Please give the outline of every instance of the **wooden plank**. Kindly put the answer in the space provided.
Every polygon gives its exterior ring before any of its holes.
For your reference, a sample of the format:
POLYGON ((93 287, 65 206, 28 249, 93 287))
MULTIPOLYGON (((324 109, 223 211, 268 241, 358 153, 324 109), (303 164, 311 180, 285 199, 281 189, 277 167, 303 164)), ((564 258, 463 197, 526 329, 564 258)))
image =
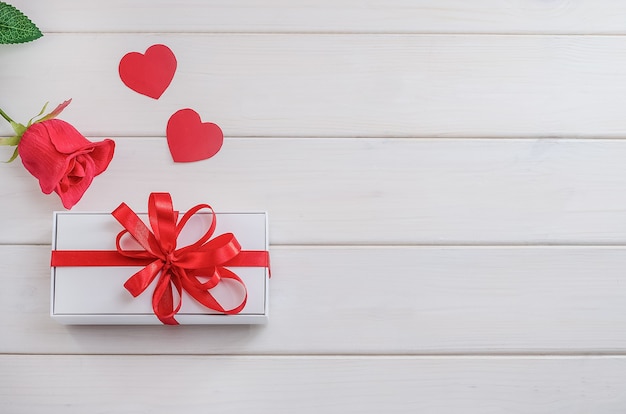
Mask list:
POLYGON ((438 33, 576 33, 602 34, 625 32, 626 4, 617 0, 549 1, 536 1, 528 0, 509 2, 494 0, 474 0, 470 2, 459 0, 374 0, 366 2, 355 0, 319 0, 315 1, 249 0, 207 1, 200 0, 168 1, 134 0, 131 4, 126 0, 110 0, 106 2, 95 0, 75 1, 71 0, 41 1, 15 0, 11 3, 20 8, 47 32, 87 31, 112 32, 316 32, 349 33, 353 32, 438 33))
MULTIPOLYGON (((111 211, 124 201, 138 211, 146 211, 150 191, 171 191, 178 209, 185 210, 199 203, 208 202, 220 211, 269 211, 271 244, 622 244, 626 242, 626 176, 624 172, 626 141, 618 140, 360 139, 318 139, 229 138, 217 157, 197 163, 177 164, 172 163, 164 138, 119 139, 115 156, 108 170, 96 179, 75 210, 111 211)), ((5 213, 0 216, 0 242, 9 244, 28 243, 51 243, 51 211, 63 208, 56 195, 44 196, 36 182, 17 161, 13 164, 0 164, 0 195, 5 213)))
POLYGON ((0 410, 14 414, 59 413, 68 414, 94 411, 122 413, 170 413, 174 409, 184 412, 208 410, 223 413, 239 413, 251 411, 258 413, 397 413, 418 412, 441 413, 466 412, 491 414, 508 412, 536 414, 600 412, 606 414, 622 414, 626 408, 626 397, 622 389, 626 378, 626 361, 623 357, 519 358, 470 358, 274 357, 179 357, 165 356, 143 357, 109 356, 0 356, 0 410))
MULTIPOLYGON (((626 67, 626 36, 491 36, 421 35, 161 34, 53 34, 27 45, 2 47, 0 74, 3 96, 23 98, 4 102, 1 107, 16 120, 29 120, 47 99, 55 103, 71 97, 75 103, 62 115, 89 136, 163 136, 168 118, 179 109, 189 107, 199 112, 204 120, 219 123, 227 136, 330 137, 603 137, 626 137, 626 119, 621 108, 626 107, 626 80, 622 68, 626 67), (132 92, 119 80, 117 67, 121 56, 130 51, 143 51, 153 43, 167 43, 177 55, 179 64, 173 83, 158 101, 132 92)), ((0 135, 10 133, 7 123, 1 124, 0 135)))
POLYGON ((183 326, 176 328, 157 326, 66 326, 58 324, 49 317, 49 248, 45 246, 1 246, 0 251, 0 271, 4 285, 0 292, 0 353, 80 354, 377 354, 524 353, 602 353, 626 351, 626 331, 616 328, 626 324, 625 277, 626 260, 625 247, 552 247, 394 247, 390 248, 344 247, 275 247, 271 249, 273 272, 271 283, 270 319, 268 326, 183 326))

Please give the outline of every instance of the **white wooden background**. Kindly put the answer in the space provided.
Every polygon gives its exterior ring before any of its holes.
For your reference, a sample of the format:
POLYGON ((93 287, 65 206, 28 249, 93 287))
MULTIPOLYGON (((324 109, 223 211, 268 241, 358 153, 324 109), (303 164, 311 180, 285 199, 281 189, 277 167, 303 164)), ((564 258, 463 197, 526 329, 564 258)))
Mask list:
MULTIPOLYGON (((48 317, 51 211, 63 208, 56 196, 44 196, 33 178, 17 163, 0 165, 0 413, 169 413, 173 412, 268 413, 625 413, 626 405, 626 2, 619 0, 182 0, 11 0, 41 27, 46 36, 30 44, 0 47, 0 106, 16 120, 28 120, 45 101, 74 100, 62 116, 91 138, 114 137, 118 146, 110 168, 97 179, 75 210, 111 210, 122 201, 143 207, 151 191, 171 191, 179 209, 207 201, 220 210, 268 210, 273 264, 269 326, 167 327, 75 327, 58 325, 48 317), (189 164, 173 164, 163 135, 169 115, 188 106, 225 130, 223 151, 210 160, 189 164), (142 51, 155 42, 169 45, 180 62, 173 83, 158 102, 129 91, 117 77, 117 64, 126 51, 142 51)), ((11 131, 3 124, 0 136, 11 131)))

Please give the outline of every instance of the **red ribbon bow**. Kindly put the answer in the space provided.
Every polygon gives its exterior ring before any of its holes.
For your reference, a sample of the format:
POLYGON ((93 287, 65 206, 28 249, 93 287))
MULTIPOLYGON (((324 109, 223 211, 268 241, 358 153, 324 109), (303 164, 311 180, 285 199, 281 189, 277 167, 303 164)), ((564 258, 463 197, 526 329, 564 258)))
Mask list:
POLYGON ((216 225, 216 217, 212 208, 207 204, 200 204, 187 211, 178 222, 178 212, 174 211, 171 196, 167 193, 151 193, 149 199, 148 214, 153 233, 124 202, 111 213, 124 228, 116 237, 116 251, 52 251, 52 266, 145 266, 133 275, 123 285, 135 297, 143 293, 154 280, 159 275, 152 297, 152 304, 155 315, 165 324, 174 325, 178 324, 174 317, 181 307, 183 290, 204 306, 225 314, 237 314, 246 306, 247 292, 244 282, 226 266, 244 267, 269 267, 269 255, 267 251, 242 251, 240 245, 232 233, 226 233, 211 239, 216 225), (211 210, 212 221, 207 231, 193 244, 177 249, 177 237, 191 217, 203 209, 211 210), (224 279, 232 279, 241 284, 245 293, 242 302, 234 309, 224 309, 209 291, 224 279), (121 247, 121 240, 127 234, 131 235, 145 250, 127 250, 121 247), (173 290, 176 290, 178 299, 176 306, 173 290))

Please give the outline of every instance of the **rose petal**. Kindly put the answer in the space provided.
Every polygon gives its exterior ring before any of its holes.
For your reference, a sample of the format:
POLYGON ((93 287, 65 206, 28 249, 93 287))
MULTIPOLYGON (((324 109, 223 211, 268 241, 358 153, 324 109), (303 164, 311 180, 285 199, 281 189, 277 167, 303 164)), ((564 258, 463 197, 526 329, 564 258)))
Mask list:
POLYGON ((71 168, 66 175, 67 175, 71 182, 73 177, 83 178, 86 175, 86 171, 82 164, 83 163, 77 162, 75 161, 71 168))
POLYGON ((93 181, 94 173, 94 164, 92 159, 87 156, 82 156, 83 161, 82 168, 84 168, 85 175, 80 180, 73 182, 69 176, 67 178, 69 182, 67 187, 61 185, 61 182, 56 186, 55 191, 59 196, 65 208, 70 209, 80 200, 93 181))
POLYGON ((92 143, 88 140, 75 128, 70 124, 64 121, 57 119, 52 119, 50 120, 34 124, 33 126, 38 125, 42 125, 45 127, 51 142, 58 152, 70 154, 83 149, 92 145, 92 143))
POLYGON ((21 138, 18 147, 18 152, 24 166, 34 177, 38 178, 42 190, 46 195, 52 192, 66 170, 67 156, 58 152, 52 144, 49 138, 45 125, 41 123, 37 123, 28 128, 21 138))
POLYGON ((89 153, 94 162, 94 175, 98 175, 105 171, 112 159, 114 154, 115 146, 115 142, 110 139, 105 139, 105 140, 98 142, 93 143, 93 150, 89 153))

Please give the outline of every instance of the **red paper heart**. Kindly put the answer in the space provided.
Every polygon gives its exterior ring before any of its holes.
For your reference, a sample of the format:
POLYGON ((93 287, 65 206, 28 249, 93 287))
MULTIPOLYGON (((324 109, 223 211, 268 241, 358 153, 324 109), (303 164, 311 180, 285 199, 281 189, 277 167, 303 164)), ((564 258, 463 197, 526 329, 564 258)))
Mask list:
POLYGON ((127 53, 121 60, 119 64, 119 74, 123 83, 131 89, 141 94, 157 99, 160 97, 170 84, 176 71, 177 63, 175 56, 171 50, 166 46, 161 44, 157 44, 148 48, 144 54, 133 52, 127 53))
POLYGON ((221 148, 223 141, 223 134, 219 126, 213 123, 202 123, 199 115, 191 109, 187 108, 178 111, 171 116, 167 124, 166 132, 169 149, 173 159, 176 162, 190 162, 197 161, 209 158, 215 155, 221 148))

